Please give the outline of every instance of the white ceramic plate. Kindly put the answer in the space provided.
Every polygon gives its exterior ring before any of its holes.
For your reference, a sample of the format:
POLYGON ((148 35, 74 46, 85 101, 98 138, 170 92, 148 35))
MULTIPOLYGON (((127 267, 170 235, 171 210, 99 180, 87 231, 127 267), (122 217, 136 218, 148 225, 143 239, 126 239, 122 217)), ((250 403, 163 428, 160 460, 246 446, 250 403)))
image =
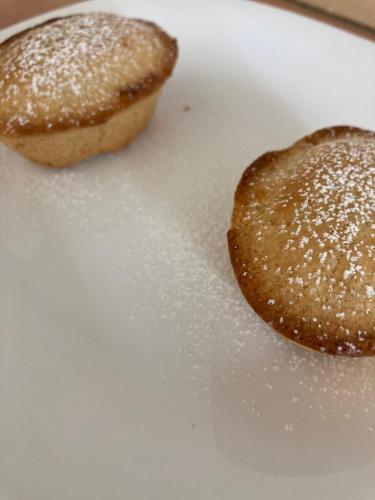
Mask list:
POLYGON ((375 359, 348 360, 307 353, 280 340, 246 305, 233 278, 227 252, 226 237, 235 186, 244 168, 263 151, 283 147, 320 127, 341 124, 375 128, 375 48, 369 42, 307 19, 245 0, 178 1, 89 1, 2 31, 1 38, 50 16, 99 9, 154 20, 179 39, 180 55, 174 76, 167 84, 152 125, 131 147, 114 156, 100 156, 71 169, 53 171, 36 166, 4 148, 0 148, 0 340, 0 500, 163 500, 312 499, 373 500, 375 485, 375 359))

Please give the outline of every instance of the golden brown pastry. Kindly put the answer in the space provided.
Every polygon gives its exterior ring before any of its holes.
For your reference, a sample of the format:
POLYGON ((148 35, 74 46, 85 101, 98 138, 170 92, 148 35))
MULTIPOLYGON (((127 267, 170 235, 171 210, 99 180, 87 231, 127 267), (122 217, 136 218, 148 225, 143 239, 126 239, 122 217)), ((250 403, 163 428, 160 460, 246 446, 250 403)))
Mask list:
POLYGON ((35 162, 57 167, 68 165, 98 153, 118 150, 134 139, 147 125, 153 113, 162 85, 172 72, 177 56, 177 43, 154 24, 147 22, 104 13, 92 13, 55 19, 15 35, 0 45, 0 141, 15 149, 35 162))
POLYGON ((358 356, 375 354, 375 132, 349 127, 334 127, 321 130, 301 140, 286 150, 267 153, 250 165, 244 173, 236 191, 231 229, 228 233, 229 250, 233 267, 242 292, 254 310, 278 332, 294 342, 315 350, 332 354, 358 356))

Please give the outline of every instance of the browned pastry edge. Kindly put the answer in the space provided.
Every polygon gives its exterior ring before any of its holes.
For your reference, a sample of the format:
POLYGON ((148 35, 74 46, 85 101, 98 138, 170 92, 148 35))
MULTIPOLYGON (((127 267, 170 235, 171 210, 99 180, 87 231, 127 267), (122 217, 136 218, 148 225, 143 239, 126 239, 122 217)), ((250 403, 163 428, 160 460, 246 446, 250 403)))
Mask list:
MULTIPOLYGON (((170 37, 154 23, 138 19, 132 18, 133 21, 137 21, 154 29, 166 49, 166 53, 172 54, 172 57, 166 57, 162 71, 158 74, 151 73, 137 83, 119 88, 117 94, 114 95, 112 104, 107 109, 98 111, 94 116, 79 117, 76 124, 72 124, 71 118, 67 121, 53 121, 46 124, 33 125, 31 122, 23 125, 17 124, 13 125, 11 131, 7 130, 0 119, 0 133, 4 135, 28 135, 44 133, 50 133, 81 127, 98 125, 106 122, 118 112, 123 110, 144 97, 156 92, 171 74, 173 70, 178 53, 178 49, 177 40, 170 37)), ((83 16, 86 14, 72 14, 74 15, 53 18, 43 23, 39 24, 15 34, 3 41, 0 45, 5 46, 24 35, 31 30, 44 26, 61 19, 66 19, 72 17, 83 16)))
MULTIPOLYGON (((293 317, 289 311, 280 306, 276 314, 284 317, 284 323, 275 325, 275 309, 271 310, 266 304, 267 295, 262 292, 263 285, 262 278, 254 272, 252 279, 248 280, 243 274, 244 254, 241 255, 237 241, 244 207, 246 203, 246 195, 248 184, 256 173, 271 163, 275 163, 292 152, 303 149, 311 144, 317 144, 327 139, 338 138, 349 134, 353 136, 361 136, 365 138, 375 138, 375 132, 349 126, 336 126, 319 130, 301 139, 288 148, 265 153, 248 166, 244 172, 237 187, 234 198, 234 205, 230 229, 227 234, 229 253, 234 273, 244 297, 257 314, 277 332, 294 344, 315 351, 321 351, 322 343, 317 341, 318 330, 313 330, 302 323, 298 323, 299 336, 298 340, 293 334, 297 318, 293 317)), ((362 356, 375 355, 374 345, 370 340, 363 341, 360 351, 353 352, 331 338, 324 340, 324 353, 335 355, 340 355, 356 357, 362 356)), ((252 259, 249 248, 248 263, 252 259)))

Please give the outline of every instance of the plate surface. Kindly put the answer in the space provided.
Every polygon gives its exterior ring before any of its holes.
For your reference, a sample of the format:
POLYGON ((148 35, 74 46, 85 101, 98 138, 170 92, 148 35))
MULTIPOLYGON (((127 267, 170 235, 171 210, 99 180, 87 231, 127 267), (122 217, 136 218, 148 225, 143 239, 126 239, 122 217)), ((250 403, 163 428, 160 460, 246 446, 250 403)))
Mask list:
MULTIPOLYGON (((110 500, 305 499, 373 500, 375 463, 375 359, 337 359, 303 351, 279 339, 247 306, 232 275, 225 242, 235 186, 244 168, 262 152, 283 147, 318 128, 338 124, 375 128, 375 48, 371 43, 335 29, 286 12, 240 0, 172 1, 93 1, 61 10, 58 14, 101 9, 156 21, 179 40, 180 56, 174 76, 167 84, 150 128, 121 154, 97 157, 74 168, 56 171, 35 166, 5 148, 0 148, 0 500, 110 500)), ((44 16, 1 32, 1 39, 48 16, 44 16)))

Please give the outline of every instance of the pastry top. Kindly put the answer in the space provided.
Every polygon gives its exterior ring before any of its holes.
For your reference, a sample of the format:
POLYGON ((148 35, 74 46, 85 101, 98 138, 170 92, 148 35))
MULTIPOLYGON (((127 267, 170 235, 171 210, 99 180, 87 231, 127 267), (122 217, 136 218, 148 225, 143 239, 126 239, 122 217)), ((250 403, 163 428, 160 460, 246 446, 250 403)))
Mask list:
POLYGON ((0 45, 0 134, 4 135, 37 133, 103 123, 113 115, 138 99, 155 91, 172 72, 177 55, 177 43, 154 24, 140 20, 125 18, 117 15, 104 13, 91 13, 54 19, 9 38, 0 45))
POLYGON ((296 342, 313 349, 334 354, 357 355, 375 354, 375 132, 349 127, 336 127, 321 130, 301 140, 286 150, 267 153, 254 162, 244 173, 236 191, 231 231, 227 234, 233 267, 243 293, 255 310, 280 333, 296 342))

